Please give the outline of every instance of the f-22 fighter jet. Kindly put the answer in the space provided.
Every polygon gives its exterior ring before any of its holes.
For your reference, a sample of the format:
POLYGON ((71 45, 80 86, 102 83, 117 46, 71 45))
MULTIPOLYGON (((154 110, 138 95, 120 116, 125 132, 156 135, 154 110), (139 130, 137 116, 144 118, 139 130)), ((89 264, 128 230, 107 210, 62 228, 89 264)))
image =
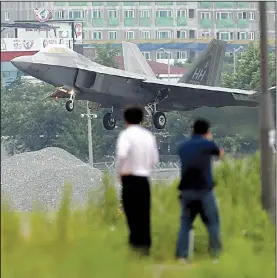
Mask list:
POLYGON ((218 87, 227 42, 213 39, 200 56, 192 65, 188 72, 183 75, 178 82, 170 82, 158 79, 155 75, 136 44, 126 42, 122 42, 125 70, 115 69, 101 65, 61 45, 49 45, 33 56, 23 56, 15 58, 11 61, 14 66, 25 73, 56 87, 56 91, 49 96, 55 98, 68 98, 66 109, 73 112, 75 100, 88 100, 90 109, 108 108, 112 110, 103 116, 103 125, 108 130, 115 129, 116 121, 120 119, 123 107, 136 104, 144 107, 148 115, 152 117, 154 126, 158 129, 163 129, 166 124, 166 117, 164 112, 173 111, 187 111, 202 107, 246 106, 253 107, 258 105, 254 91, 248 91, 218 87))

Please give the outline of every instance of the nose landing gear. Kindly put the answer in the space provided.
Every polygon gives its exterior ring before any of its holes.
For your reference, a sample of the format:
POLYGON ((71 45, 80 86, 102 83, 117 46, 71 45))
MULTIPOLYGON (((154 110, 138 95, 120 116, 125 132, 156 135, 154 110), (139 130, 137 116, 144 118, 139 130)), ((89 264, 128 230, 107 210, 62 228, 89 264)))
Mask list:
POLYGON ((74 109, 74 104, 73 100, 69 100, 66 102, 66 106, 65 104, 66 109, 68 112, 72 112, 74 109))
POLYGON ((70 93, 70 99, 67 101, 65 106, 67 111, 70 112, 72 112, 74 109, 74 99, 75 97, 73 89, 70 93))

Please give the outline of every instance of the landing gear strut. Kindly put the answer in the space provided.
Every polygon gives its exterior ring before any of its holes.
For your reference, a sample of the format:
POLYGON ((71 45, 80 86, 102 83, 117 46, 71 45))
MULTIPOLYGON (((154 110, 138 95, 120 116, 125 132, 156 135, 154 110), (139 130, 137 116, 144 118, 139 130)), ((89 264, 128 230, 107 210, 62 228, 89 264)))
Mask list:
POLYGON ((158 112, 156 108, 156 105, 161 102, 168 98, 170 91, 170 89, 168 88, 161 88, 158 92, 156 97, 154 101, 145 106, 145 109, 149 115, 150 116, 152 117, 153 123, 156 129, 162 129, 165 127, 166 123, 166 117, 164 113, 162 112, 158 112))
POLYGON ((103 118, 103 125, 105 129, 109 130, 113 130, 115 128, 116 124, 116 120, 114 116, 113 117, 113 113, 106 113, 103 118))
POLYGON ((165 127, 166 123, 166 117, 164 113, 156 111, 156 104, 154 103, 155 104, 150 104, 145 107, 145 109, 150 116, 152 117, 153 125, 158 129, 163 129, 165 127))

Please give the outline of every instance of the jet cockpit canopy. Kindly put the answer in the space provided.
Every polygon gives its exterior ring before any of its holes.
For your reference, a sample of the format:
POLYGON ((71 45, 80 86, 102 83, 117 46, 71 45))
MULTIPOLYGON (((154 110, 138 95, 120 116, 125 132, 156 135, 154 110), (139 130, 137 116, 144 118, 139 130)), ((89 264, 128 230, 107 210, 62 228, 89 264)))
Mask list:
POLYGON ((67 47, 61 44, 50 44, 45 47, 46 48, 41 49, 38 53, 42 53, 57 54, 61 54, 74 55, 75 53, 74 51, 67 47))

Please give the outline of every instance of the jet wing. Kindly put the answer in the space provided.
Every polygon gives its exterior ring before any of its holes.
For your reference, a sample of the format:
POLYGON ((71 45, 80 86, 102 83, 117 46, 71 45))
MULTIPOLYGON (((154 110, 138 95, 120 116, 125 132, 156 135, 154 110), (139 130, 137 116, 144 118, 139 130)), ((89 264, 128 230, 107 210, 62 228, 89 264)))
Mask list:
POLYGON ((214 107, 237 106, 243 106, 254 107, 259 106, 258 95, 255 91, 251 91, 235 89, 217 87, 197 85, 180 83, 168 83, 167 81, 155 79, 148 79, 142 82, 143 86, 144 87, 151 91, 155 90, 156 91, 161 89, 168 88, 169 92, 167 96, 156 106, 159 111, 187 111, 195 109, 201 107, 214 107))

